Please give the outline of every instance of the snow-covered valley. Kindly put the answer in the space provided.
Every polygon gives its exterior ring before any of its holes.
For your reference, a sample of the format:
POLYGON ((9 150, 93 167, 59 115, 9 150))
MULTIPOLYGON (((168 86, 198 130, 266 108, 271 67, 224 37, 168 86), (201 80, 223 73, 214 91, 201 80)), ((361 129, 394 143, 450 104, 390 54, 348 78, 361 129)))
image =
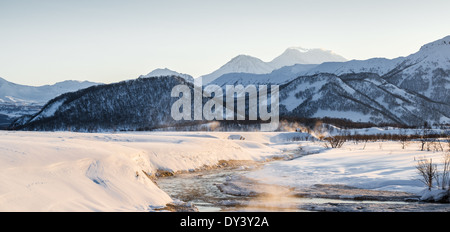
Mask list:
MULTIPOLYGON (((198 173, 202 170, 220 171, 219 164, 235 161, 242 162, 235 171, 228 171, 239 176, 236 183, 233 176, 226 179, 232 181, 230 186, 242 186, 236 191, 266 191, 261 186, 282 186, 298 196, 306 194, 310 197, 325 189, 317 190, 317 186, 349 186, 363 189, 375 194, 387 191, 392 191, 418 197, 426 187, 419 181, 415 166, 417 158, 426 156, 439 163, 444 152, 420 151, 419 144, 409 143, 404 150, 399 142, 375 142, 367 144, 348 142, 342 148, 326 149, 321 142, 297 141, 301 134, 294 132, 240 132, 238 136, 231 132, 165 132, 99 133, 0 131, 0 211, 153 211, 179 201, 163 190, 153 180, 160 175, 180 175, 184 173, 198 173), (257 168, 248 168, 248 162, 259 164, 257 168), (295 158, 292 152, 310 155, 295 158), (241 179, 256 181, 258 185, 249 184, 241 179), (262 161, 273 160, 280 157, 291 159, 266 162, 262 161), (240 173, 241 169, 248 170, 240 173)), ((361 190, 353 193, 346 190, 338 193, 345 200, 357 200, 361 190)), ((325 200, 309 203, 307 209, 325 205, 336 200, 325 200)), ((430 205, 413 202, 408 207, 414 206, 416 210, 430 205)), ((444 209, 448 211, 448 204, 440 204, 444 209)), ((231 189, 223 188, 226 194, 231 189)), ((282 190, 276 194, 286 194, 282 190)), ((327 198, 326 194, 318 197, 327 198)), ((227 183, 219 183, 225 187, 227 183)))

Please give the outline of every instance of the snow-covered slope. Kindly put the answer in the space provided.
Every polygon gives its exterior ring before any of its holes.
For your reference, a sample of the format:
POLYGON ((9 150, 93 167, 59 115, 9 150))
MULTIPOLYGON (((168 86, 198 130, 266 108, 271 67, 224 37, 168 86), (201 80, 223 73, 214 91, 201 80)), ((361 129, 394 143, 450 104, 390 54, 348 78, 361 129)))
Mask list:
POLYGON ((343 62, 347 61, 345 58, 331 51, 323 49, 306 49, 298 47, 293 47, 287 49, 279 56, 274 59, 269 63, 274 69, 278 69, 285 66, 289 66, 297 64, 320 64, 326 62, 343 62))
POLYGON ((190 82, 193 82, 193 77, 187 74, 179 73, 175 71, 171 70, 167 68, 163 68, 165 69, 156 69, 149 73, 145 75, 141 75, 140 77, 143 78, 153 77, 170 76, 177 76, 181 77, 190 82))
POLYGON ((393 84, 405 89, 425 96, 435 101, 450 104, 450 36, 446 37, 441 39, 427 44, 421 47, 419 51, 407 57, 394 69, 385 75, 384 78, 393 84))

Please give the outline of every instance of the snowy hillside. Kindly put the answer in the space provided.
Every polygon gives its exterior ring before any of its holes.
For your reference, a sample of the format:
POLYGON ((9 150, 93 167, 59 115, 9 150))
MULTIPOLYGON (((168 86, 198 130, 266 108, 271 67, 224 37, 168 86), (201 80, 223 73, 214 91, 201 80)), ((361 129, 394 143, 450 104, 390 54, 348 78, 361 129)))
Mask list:
POLYGON ((450 35, 444 38, 427 44, 421 47, 419 51, 405 58, 404 61, 389 73, 387 73, 384 77, 389 82, 407 90, 423 95, 435 101, 449 104, 450 100, 450 35))
POLYGON ((178 72, 165 68, 163 69, 156 69, 149 73, 145 75, 141 75, 140 78, 158 77, 167 76, 177 76, 181 77, 190 82, 193 82, 194 78, 191 76, 187 74, 178 73, 178 72))
POLYGON ((148 130, 166 126, 174 126, 184 122, 183 120, 179 121, 175 121, 170 115, 171 105, 178 99, 171 97, 172 88, 177 85, 185 85, 193 87, 191 83, 180 77, 174 76, 140 78, 111 84, 94 86, 74 92, 67 93, 59 96, 51 100, 43 107, 41 111, 31 117, 22 118, 14 122, 9 128, 14 129, 43 130, 61 130, 84 131, 113 130, 148 130))

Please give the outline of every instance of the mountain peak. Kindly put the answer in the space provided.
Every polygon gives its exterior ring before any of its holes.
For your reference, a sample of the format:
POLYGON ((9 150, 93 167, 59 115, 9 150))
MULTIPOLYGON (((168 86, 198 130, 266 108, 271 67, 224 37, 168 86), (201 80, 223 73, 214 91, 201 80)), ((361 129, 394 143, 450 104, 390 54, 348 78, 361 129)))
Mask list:
POLYGON ((284 66, 289 66, 297 64, 320 64, 326 62, 343 62, 347 61, 345 58, 329 50, 321 49, 320 48, 308 49, 301 47, 291 47, 286 49, 282 54, 271 61, 270 64, 276 69, 280 68, 284 66))
POLYGON ((243 73, 264 74, 269 73, 273 71, 273 67, 269 64, 263 61, 258 58, 247 55, 238 55, 232 59, 220 68, 212 73, 202 76, 202 80, 203 84, 207 84, 219 77, 225 74, 232 73, 243 73))
POLYGON ((177 76, 181 77, 187 81, 192 82, 193 82, 193 77, 187 74, 179 73, 175 71, 171 70, 167 68, 159 68, 152 71, 146 75, 142 75, 139 77, 146 78, 151 77, 170 76, 177 76))
POLYGON ((303 52, 307 52, 311 50, 312 49, 302 48, 304 47, 300 47, 296 46, 298 47, 290 47, 285 50, 285 52, 296 51, 303 52))
POLYGON ((249 55, 241 54, 231 59, 226 65, 229 64, 240 62, 245 62, 249 63, 254 62, 264 62, 260 59, 249 55))

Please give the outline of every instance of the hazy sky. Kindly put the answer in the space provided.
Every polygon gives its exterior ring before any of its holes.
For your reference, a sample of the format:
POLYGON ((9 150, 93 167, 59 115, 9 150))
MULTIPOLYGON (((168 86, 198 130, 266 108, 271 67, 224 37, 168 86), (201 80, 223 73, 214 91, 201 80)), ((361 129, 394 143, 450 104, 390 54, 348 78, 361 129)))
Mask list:
POLYGON ((251 1, 219 0, 166 0, 162 1, 112 0, 0 0, 0 77, 19 84, 36 85, 52 84, 64 80, 85 80, 109 83, 134 78, 158 68, 167 68, 196 77, 212 72, 238 54, 246 54, 269 61, 280 54, 288 47, 299 46, 306 48, 323 48, 331 50, 349 59, 365 59, 375 57, 395 58, 416 52, 424 44, 450 35, 450 0, 411 1, 379 0, 374 1, 352 0, 316 0, 312 1, 298 0, 251 1))

